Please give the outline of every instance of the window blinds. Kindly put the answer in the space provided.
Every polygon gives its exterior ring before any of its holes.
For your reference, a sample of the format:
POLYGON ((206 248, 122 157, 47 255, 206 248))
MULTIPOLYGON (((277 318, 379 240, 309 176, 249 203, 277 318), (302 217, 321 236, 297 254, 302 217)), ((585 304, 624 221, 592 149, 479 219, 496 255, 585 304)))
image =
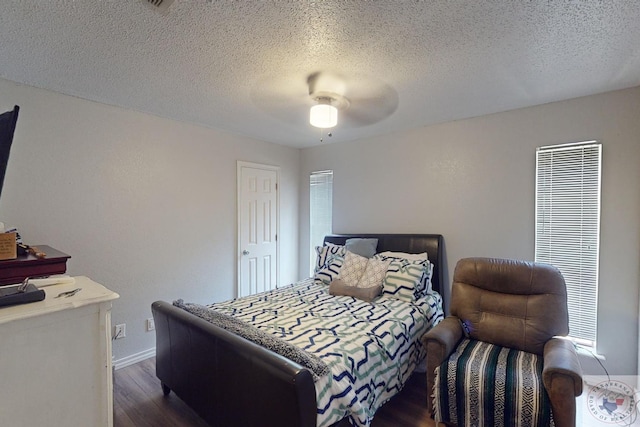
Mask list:
POLYGON ((311 264, 311 272, 313 275, 313 268, 315 264, 315 256, 316 258, 315 246, 321 246, 323 243, 324 236, 332 233, 332 199, 333 177, 333 170, 313 172, 310 175, 310 238, 311 252, 310 256, 311 264))
POLYGON ((561 270, 567 284, 570 336, 579 343, 594 347, 596 339, 599 247, 601 168, 602 145, 594 140, 581 143, 551 146, 538 148, 536 155, 536 228, 535 257, 536 261, 552 264, 561 270))

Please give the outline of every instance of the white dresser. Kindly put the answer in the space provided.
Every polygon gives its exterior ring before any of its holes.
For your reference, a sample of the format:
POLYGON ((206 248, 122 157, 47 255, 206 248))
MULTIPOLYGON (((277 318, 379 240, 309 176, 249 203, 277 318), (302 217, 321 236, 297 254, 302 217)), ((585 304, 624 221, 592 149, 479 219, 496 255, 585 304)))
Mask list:
POLYGON ((48 286, 43 288, 46 293, 45 301, 0 308, 0 426, 25 427, 52 426, 66 427, 85 426, 113 426, 113 389, 111 339, 111 302, 120 296, 86 277, 75 277, 75 283, 48 286), (83 289, 71 297, 55 298, 57 294, 77 288, 83 289))

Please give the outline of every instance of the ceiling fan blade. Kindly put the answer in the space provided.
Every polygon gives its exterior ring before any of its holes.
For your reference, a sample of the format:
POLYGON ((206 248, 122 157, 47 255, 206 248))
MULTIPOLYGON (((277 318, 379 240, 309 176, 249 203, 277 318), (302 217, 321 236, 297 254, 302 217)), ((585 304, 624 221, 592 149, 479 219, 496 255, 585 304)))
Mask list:
POLYGON ((364 97, 354 99, 349 108, 339 114, 345 120, 339 119, 345 126, 352 127, 358 127, 370 125, 379 122, 392 115, 396 110, 399 103, 399 99, 395 91, 388 91, 385 93, 378 93, 377 96, 362 98, 364 97))
POLYGON ((397 108, 399 102, 397 92, 391 87, 377 78, 359 75, 347 78, 343 77, 337 73, 321 72, 316 72, 311 74, 295 73, 289 73, 285 75, 265 78, 257 83, 251 91, 251 99, 255 106, 267 114, 283 122, 295 125, 305 122, 308 124, 310 107, 316 103, 313 97, 334 95, 339 109, 338 118, 338 126, 344 129, 370 125, 389 117, 397 108))

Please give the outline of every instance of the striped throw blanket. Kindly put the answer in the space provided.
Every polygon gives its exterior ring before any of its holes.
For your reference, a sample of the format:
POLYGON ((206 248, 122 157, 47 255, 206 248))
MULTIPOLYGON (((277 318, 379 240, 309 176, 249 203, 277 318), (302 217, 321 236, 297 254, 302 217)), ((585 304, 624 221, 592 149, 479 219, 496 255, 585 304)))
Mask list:
POLYGON ((464 339, 450 358, 437 368, 434 389, 434 417, 436 421, 450 422, 462 427, 502 426, 507 427, 544 427, 553 426, 550 403, 542 382, 542 357, 534 354, 498 346, 480 341, 464 339))

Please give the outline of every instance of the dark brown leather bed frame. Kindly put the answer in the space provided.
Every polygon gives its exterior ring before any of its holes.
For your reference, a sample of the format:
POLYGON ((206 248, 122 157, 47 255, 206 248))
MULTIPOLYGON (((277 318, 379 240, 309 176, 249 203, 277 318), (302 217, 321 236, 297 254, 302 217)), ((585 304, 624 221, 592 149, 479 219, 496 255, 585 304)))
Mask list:
MULTIPOLYGON (((308 369, 258 345, 214 325, 167 302, 157 301, 151 305, 156 328, 156 373, 162 384, 163 391, 167 396, 172 389, 183 401, 212 426, 267 426, 316 427, 316 396, 312 375, 308 369)), ((440 292, 443 285, 443 237, 436 234, 360 234, 356 235, 335 235, 325 237, 325 242, 343 245, 348 237, 366 237, 379 238, 378 251, 396 251, 412 253, 428 252, 429 259, 435 265, 432 280, 433 289, 440 292)))

